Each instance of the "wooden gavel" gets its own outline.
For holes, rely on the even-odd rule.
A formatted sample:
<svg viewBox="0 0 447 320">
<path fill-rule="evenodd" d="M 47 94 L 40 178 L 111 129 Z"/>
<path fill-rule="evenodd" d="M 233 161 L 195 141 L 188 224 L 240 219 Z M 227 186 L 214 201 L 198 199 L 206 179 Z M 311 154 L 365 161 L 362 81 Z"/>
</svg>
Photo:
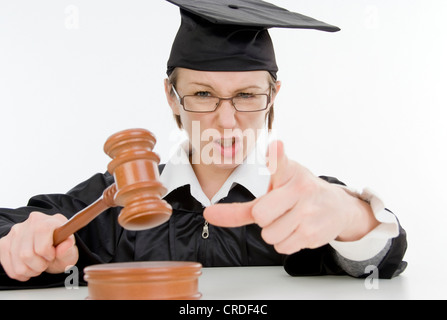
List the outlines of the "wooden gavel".
<svg viewBox="0 0 447 320">
<path fill-rule="evenodd" d="M 159 173 L 158 166 L 160 159 L 156 153 L 152 152 L 156 140 L 152 133 L 143 129 L 129 129 L 117 133 L 109 137 L 104 146 L 104 151 L 113 159 L 108 166 L 108 172 L 114 176 L 115 182 L 106 189 L 101 197 L 89 206 L 77 213 L 63 225 L 55 230 L 53 236 L 53 242 L 55 246 L 59 244 L 72 234 L 85 226 L 96 217 L 108 208 L 119 206 L 123 207 L 118 218 L 119 224 L 127 230 L 139 230 L 148 229 L 160 225 L 170 218 L 172 211 L 171 206 L 161 198 L 166 193 L 166 189 L 159 181 Z"/>
</svg>

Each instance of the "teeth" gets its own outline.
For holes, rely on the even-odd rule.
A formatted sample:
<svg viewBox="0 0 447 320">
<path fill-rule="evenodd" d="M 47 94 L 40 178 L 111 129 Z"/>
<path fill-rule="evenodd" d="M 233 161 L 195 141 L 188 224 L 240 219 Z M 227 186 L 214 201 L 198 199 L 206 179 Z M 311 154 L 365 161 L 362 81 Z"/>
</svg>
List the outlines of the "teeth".
<svg viewBox="0 0 447 320">
<path fill-rule="evenodd" d="M 233 144 L 235 140 L 234 138 L 229 138 L 231 139 L 221 139 L 220 144 L 224 147 L 231 147 Z"/>
</svg>

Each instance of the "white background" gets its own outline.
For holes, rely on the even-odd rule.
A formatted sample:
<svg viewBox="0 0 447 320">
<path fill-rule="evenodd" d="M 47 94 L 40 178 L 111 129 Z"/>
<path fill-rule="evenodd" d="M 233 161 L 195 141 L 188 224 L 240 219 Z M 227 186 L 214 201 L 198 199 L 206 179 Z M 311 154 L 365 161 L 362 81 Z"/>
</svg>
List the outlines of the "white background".
<svg viewBox="0 0 447 320">
<path fill-rule="evenodd" d="M 279 76 L 283 86 L 276 103 L 275 135 L 284 141 L 288 155 L 319 175 L 331 175 L 356 188 L 370 187 L 381 195 L 387 206 L 395 212 L 408 233 L 409 246 L 406 257 L 410 267 L 403 276 L 409 279 L 409 290 L 419 290 L 428 297 L 440 294 L 445 298 L 446 235 L 447 215 L 445 203 L 447 120 L 447 37 L 447 2 L 443 0 L 299 0 L 271 0 L 275 4 L 338 26 L 343 30 L 337 34 L 309 30 L 271 29 L 280 69 Z M 177 7 L 162 0 L 105 1 L 65 0 L 0 0 L 0 207 L 15 207 L 26 205 L 28 198 L 38 193 L 63 193 L 95 173 L 105 171 L 109 160 L 101 148 L 108 136 L 119 130 L 135 127 L 146 127 L 158 137 L 156 149 L 164 162 L 181 138 L 166 103 L 163 88 L 167 58 L 180 21 Z"/>
</svg>

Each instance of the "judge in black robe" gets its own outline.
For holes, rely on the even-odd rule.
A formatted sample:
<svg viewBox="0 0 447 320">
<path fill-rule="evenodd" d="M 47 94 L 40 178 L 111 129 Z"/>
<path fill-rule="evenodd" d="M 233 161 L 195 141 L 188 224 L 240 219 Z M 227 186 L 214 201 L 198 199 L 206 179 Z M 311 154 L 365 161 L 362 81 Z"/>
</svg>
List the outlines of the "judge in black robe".
<svg viewBox="0 0 447 320">
<path fill-rule="evenodd" d="M 390 239 L 382 251 L 370 261 L 352 262 L 337 253 L 329 244 L 313 249 L 304 249 L 290 255 L 279 254 L 262 239 L 260 227 L 255 224 L 232 228 L 224 228 L 208 225 L 208 234 L 204 236 L 205 220 L 203 216 L 204 206 L 191 195 L 188 184 L 171 191 L 165 198 L 173 207 L 173 214 L 169 221 L 155 228 L 144 231 L 126 231 L 116 222 L 121 208 L 111 208 L 75 234 L 79 257 L 76 265 L 79 271 L 92 264 L 127 261 L 158 260 L 175 260 L 198 261 L 205 267 L 222 266 L 261 266 L 282 265 L 290 275 L 338 275 L 347 274 L 364 278 L 363 267 L 369 263 L 377 266 L 380 278 L 391 278 L 399 274 L 406 266 L 402 260 L 406 249 L 406 233 L 399 225 L 397 236 Z M 210 0 L 201 2 L 199 9 L 193 1 L 169 0 L 181 8 L 182 23 L 169 56 L 167 73 L 170 77 L 177 67 L 206 71 L 246 71 L 261 70 L 266 71 L 276 80 L 278 71 L 272 42 L 267 31 L 270 27 L 314 29 L 335 32 L 338 28 L 308 17 L 303 16 L 261 1 L 244 1 L 243 6 L 229 5 L 223 1 Z M 0 209 L 0 237 L 6 236 L 14 224 L 25 221 L 33 210 L 51 215 L 61 213 L 69 218 L 99 198 L 105 189 L 113 183 L 113 177 L 107 173 L 95 175 L 65 194 L 41 195 L 32 198 L 26 207 L 15 209 Z M 63 285 L 67 275 L 44 273 L 25 282 L 10 279 L 0 267 L 0 288 L 21 288 L 45 287 Z M 246 202 L 256 197 L 242 185 L 236 184 L 221 202 Z M 336 178 L 320 177 L 330 183 L 341 184 Z M 273 113 L 269 110 L 269 130 Z"/>
</svg>

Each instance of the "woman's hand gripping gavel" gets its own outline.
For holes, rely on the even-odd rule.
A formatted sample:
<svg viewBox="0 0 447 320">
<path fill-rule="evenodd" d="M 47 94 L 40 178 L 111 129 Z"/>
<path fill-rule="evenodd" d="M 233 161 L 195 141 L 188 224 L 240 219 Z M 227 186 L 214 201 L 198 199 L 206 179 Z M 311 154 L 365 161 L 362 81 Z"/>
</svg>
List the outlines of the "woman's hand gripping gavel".
<svg viewBox="0 0 447 320">
<path fill-rule="evenodd" d="M 11 279 L 25 281 L 40 274 L 45 271 L 49 273 L 59 273 L 64 271 L 66 266 L 75 264 L 78 259 L 78 251 L 72 234 L 86 225 L 106 209 L 115 206 L 123 207 L 117 220 L 125 229 L 138 230 L 154 227 L 168 220 L 171 214 L 171 207 L 161 198 L 166 191 L 158 180 L 158 169 L 159 157 L 152 150 L 155 144 L 155 139 L 150 132 L 140 129 L 133 129 L 123 131 L 111 136 L 107 141 L 104 147 L 105 152 L 113 159 L 108 166 L 108 171 L 114 175 L 115 183 L 105 190 L 102 197 L 67 221 L 63 215 L 59 214 L 52 216 L 37 212 L 31 213 L 28 219 L 21 223 L 14 225 L 6 236 L 0 239 L 0 264 Z"/>
</svg>

